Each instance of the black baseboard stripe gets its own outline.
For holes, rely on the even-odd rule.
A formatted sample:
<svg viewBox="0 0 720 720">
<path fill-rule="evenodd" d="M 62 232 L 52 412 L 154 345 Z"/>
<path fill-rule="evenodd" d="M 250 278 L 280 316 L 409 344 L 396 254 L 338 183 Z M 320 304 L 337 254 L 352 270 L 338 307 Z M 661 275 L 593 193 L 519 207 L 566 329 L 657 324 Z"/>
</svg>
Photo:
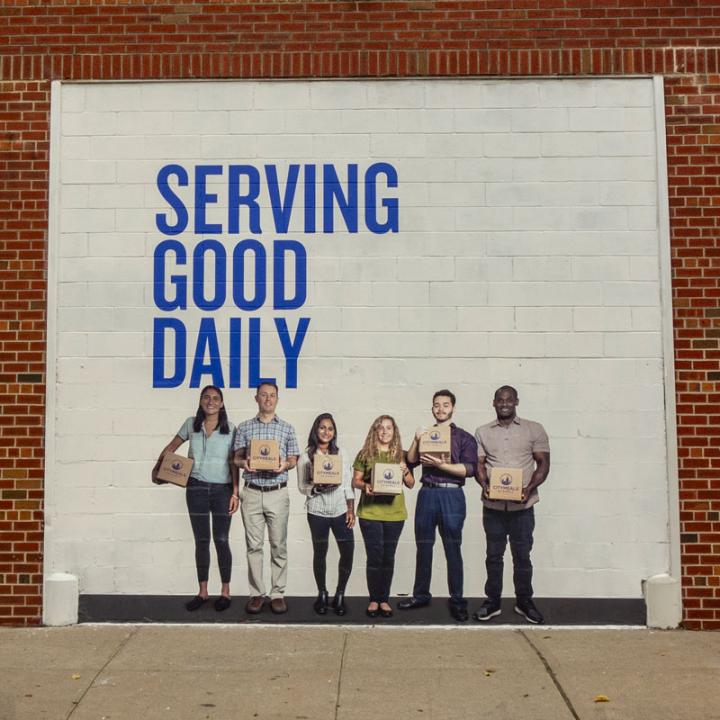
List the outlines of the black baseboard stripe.
<svg viewBox="0 0 720 720">
<path fill-rule="evenodd" d="M 79 619 L 81 623 L 93 622 L 146 623 L 230 623 L 249 624 L 258 623 L 319 625 L 376 623 L 403 626 L 444 625 L 452 626 L 459 624 L 450 616 L 446 598 L 435 598 L 429 607 L 404 611 L 396 610 L 392 618 L 371 620 L 365 615 L 367 597 L 347 597 L 348 613 L 342 617 L 337 616 L 330 610 L 325 616 L 318 616 L 313 610 L 314 597 L 287 597 L 288 613 L 281 615 L 274 615 L 267 606 L 260 615 L 251 616 L 244 612 L 246 597 L 235 597 L 230 608 L 222 612 L 215 611 L 212 600 L 195 612 L 189 612 L 184 608 L 189 596 L 127 595 L 99 595 L 81 594 L 79 606 Z M 536 604 L 545 617 L 545 623 L 558 626 L 567 625 L 635 625 L 642 626 L 646 624 L 646 607 L 643 599 L 589 598 L 535 598 Z M 502 614 L 488 622 L 488 625 L 527 625 L 525 619 L 513 611 L 514 599 L 507 598 L 502 601 Z M 482 604 L 483 598 L 468 598 L 470 614 Z M 395 606 L 398 598 L 393 598 L 390 603 Z M 479 624 L 471 619 L 470 623 Z"/>
</svg>

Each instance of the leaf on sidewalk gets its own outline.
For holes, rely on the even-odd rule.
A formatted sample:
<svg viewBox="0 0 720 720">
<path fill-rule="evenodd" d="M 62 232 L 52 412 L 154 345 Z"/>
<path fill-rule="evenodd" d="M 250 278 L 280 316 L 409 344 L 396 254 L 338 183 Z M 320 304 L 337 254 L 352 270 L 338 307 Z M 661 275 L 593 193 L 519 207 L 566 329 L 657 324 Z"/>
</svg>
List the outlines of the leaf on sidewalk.
<svg viewBox="0 0 720 720">
<path fill-rule="evenodd" d="M 74 680 L 79 680 L 81 677 L 81 675 L 77 673 L 75 673 L 71 675 L 71 678 Z"/>
<path fill-rule="evenodd" d="M 609 698 L 605 695 L 603 694 L 599 694 L 594 697 L 594 702 L 596 703 L 600 703 L 609 702 Z"/>
<path fill-rule="evenodd" d="M 493 675 L 496 671 L 495 669 L 491 668 L 486 668 L 484 672 L 485 677 L 489 677 Z"/>
</svg>

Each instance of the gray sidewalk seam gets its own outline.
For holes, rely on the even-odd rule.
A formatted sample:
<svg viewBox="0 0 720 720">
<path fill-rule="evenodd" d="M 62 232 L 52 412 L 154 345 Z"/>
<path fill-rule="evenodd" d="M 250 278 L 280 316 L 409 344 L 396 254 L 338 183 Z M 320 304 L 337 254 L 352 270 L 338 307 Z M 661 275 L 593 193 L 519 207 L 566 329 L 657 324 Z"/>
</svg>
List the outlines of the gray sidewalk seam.
<svg viewBox="0 0 720 720">
<path fill-rule="evenodd" d="M 340 699 L 342 688 L 343 673 L 346 656 L 349 634 L 346 630 L 344 634 L 344 639 L 339 671 L 338 678 L 338 682 L 335 707 L 334 720 L 337 720 L 340 707 Z"/>
<path fill-rule="evenodd" d="M 69 720 L 78 708 L 97 679 L 101 674 L 135 635 L 140 628 L 137 626 L 132 628 L 131 632 L 125 637 L 121 641 L 115 650 L 93 677 L 88 685 L 78 700 L 73 705 L 68 714 L 66 715 L 64 720 Z"/>
<path fill-rule="evenodd" d="M 549 664 L 541 651 L 532 641 L 528 636 L 525 631 L 519 630 L 518 632 L 530 646 L 540 660 L 571 714 L 574 720 L 580 720 L 580 718 L 567 694 L 564 690 L 551 666 Z"/>
</svg>

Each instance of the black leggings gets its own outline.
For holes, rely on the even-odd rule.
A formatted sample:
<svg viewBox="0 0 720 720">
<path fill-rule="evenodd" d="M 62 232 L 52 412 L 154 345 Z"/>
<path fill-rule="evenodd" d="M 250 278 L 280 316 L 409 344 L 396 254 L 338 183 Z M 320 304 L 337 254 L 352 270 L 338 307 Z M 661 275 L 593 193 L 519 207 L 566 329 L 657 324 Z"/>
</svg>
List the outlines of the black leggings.
<svg viewBox="0 0 720 720">
<path fill-rule="evenodd" d="M 319 591 L 326 591 L 326 560 L 329 544 L 329 533 L 331 529 L 337 542 L 339 554 L 337 590 L 344 592 L 351 573 L 354 553 L 354 537 L 352 529 L 347 527 L 345 514 L 332 518 L 307 513 L 307 518 L 311 533 L 313 545 L 313 570 L 316 583 Z"/>
<path fill-rule="evenodd" d="M 232 484 L 208 483 L 191 477 L 186 488 L 186 500 L 195 541 L 195 556 L 198 582 L 208 582 L 210 559 L 210 519 L 212 515 L 212 537 L 217 552 L 221 583 L 229 583 L 231 578 L 232 558 L 229 542 L 229 531 L 232 517 L 229 513 L 229 505 L 232 494 Z"/>
</svg>

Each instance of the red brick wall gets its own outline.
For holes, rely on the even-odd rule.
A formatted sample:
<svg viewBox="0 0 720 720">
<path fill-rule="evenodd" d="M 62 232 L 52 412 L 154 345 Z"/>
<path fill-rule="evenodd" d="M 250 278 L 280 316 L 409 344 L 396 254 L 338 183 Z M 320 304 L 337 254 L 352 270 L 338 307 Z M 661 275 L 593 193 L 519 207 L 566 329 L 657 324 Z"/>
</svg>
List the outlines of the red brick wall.
<svg viewBox="0 0 720 720">
<path fill-rule="evenodd" d="M 45 309 L 47 216 L 49 87 L 45 80 L 0 83 L 0 623 L 37 623 L 41 612 L 43 519 L 42 506 L 43 496 L 45 365 Z"/>
<path fill-rule="evenodd" d="M 685 623 L 687 627 L 720 629 L 720 282 L 720 245 L 716 234 L 720 213 L 720 74 L 708 75 L 678 75 L 666 79 L 666 112 L 673 282 L 680 489 L 681 538 Z"/>
<path fill-rule="evenodd" d="M 647 0 L 401 0 L 390 2 L 284 1 L 226 2 L 205 0 L 178 4 L 158 0 L 3 0 L 0 14 L 0 354 L 0 624 L 40 623 L 45 334 L 45 264 L 46 252 L 49 82 L 54 79 L 103 79 L 477 75 L 572 75 L 654 73 L 666 75 L 668 154 L 675 314 L 684 612 L 686 627 L 720 629 L 720 322 L 720 254 L 715 238 L 720 202 L 720 4 L 710 0 L 676 0 L 670 3 Z"/>
</svg>

